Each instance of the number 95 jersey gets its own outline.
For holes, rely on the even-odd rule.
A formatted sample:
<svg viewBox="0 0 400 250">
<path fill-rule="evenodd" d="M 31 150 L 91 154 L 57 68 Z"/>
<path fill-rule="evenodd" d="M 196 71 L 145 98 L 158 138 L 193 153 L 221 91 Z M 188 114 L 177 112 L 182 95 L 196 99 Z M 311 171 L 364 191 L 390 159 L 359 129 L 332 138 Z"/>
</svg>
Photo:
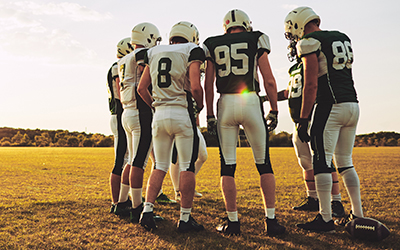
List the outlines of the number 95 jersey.
<svg viewBox="0 0 400 250">
<path fill-rule="evenodd" d="M 338 31 L 317 31 L 306 35 L 298 42 L 296 46 L 299 58 L 309 54 L 316 53 L 318 60 L 318 86 L 316 102 L 320 104 L 323 103 L 330 104 L 346 102 L 358 102 L 353 80 L 352 77 L 353 50 L 352 49 L 351 42 L 348 36 Z"/>
<path fill-rule="evenodd" d="M 153 106 L 156 107 L 162 105 L 173 105 L 187 107 L 187 92 L 191 92 L 189 81 L 188 74 L 189 65 L 193 62 L 196 61 L 203 63 L 205 59 L 204 51 L 197 45 L 193 43 L 183 43 L 185 44 L 162 45 L 155 46 L 147 51 L 144 60 L 149 67 L 153 90 Z"/>
<path fill-rule="evenodd" d="M 207 38 L 203 43 L 203 47 L 207 59 L 212 61 L 214 65 L 217 79 L 216 84 L 218 93 L 226 94 L 235 93 L 240 93 L 253 91 L 258 92 L 260 91 L 259 82 L 257 72 L 257 59 L 265 52 L 270 53 L 270 45 L 268 36 L 259 31 L 255 31 L 251 32 L 245 32 L 226 34 Z"/>
</svg>

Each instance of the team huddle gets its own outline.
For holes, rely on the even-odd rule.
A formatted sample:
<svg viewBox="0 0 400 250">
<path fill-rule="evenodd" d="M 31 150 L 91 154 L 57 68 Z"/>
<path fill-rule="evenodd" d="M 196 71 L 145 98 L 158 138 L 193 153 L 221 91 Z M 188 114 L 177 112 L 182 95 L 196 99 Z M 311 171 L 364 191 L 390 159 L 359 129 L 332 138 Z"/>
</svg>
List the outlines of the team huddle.
<svg viewBox="0 0 400 250">
<path fill-rule="evenodd" d="M 286 89 L 278 92 L 268 56 L 271 50 L 268 36 L 260 31 L 253 31 L 250 19 L 245 12 L 235 9 L 228 12 L 223 19 L 224 34 L 207 38 L 200 47 L 199 42 L 199 32 L 194 24 L 184 21 L 179 22 L 172 27 L 169 36 L 169 45 L 160 45 L 161 37 L 158 28 L 150 23 L 139 23 L 133 29 L 130 38 L 122 39 L 117 46 L 118 62 L 114 63 L 108 73 L 109 100 L 111 115 L 110 123 L 115 143 L 115 162 L 110 178 L 110 186 L 112 203 L 111 212 L 121 216 L 130 216 L 131 223 L 138 223 L 148 230 L 155 230 L 162 218 L 153 212 L 155 202 L 180 203 L 180 217 L 176 226 L 179 232 L 199 231 L 205 228 L 192 217 L 192 205 L 194 197 L 203 195 L 196 191 L 196 175 L 207 158 L 207 151 L 205 141 L 198 127 L 199 121 L 198 114 L 204 109 L 207 116 L 207 132 L 218 139 L 221 160 L 220 165 L 221 185 L 227 216 L 227 221 L 215 227 L 219 233 L 238 236 L 241 232 L 236 200 L 235 172 L 236 168 L 236 148 L 240 126 L 242 126 L 252 150 L 256 168 L 260 176 L 261 195 L 265 212 L 265 230 L 267 235 L 285 234 L 286 228 L 278 222 L 275 212 L 275 178 L 269 155 L 269 133 L 278 126 L 278 101 L 288 100 L 290 114 L 294 123 L 293 143 L 303 174 L 307 196 L 303 203 L 292 209 L 307 211 L 320 211 L 313 221 L 297 224 L 298 228 L 319 232 L 330 232 L 354 219 L 363 217 L 359 180 L 352 161 L 352 153 L 359 113 L 358 102 L 351 71 L 353 55 L 350 39 L 343 33 L 336 31 L 324 31 L 319 28 L 320 18 L 310 7 L 299 7 L 290 12 L 284 20 L 285 36 L 289 41 L 288 59 L 296 62 L 289 70 L 289 84 Z M 346 216 L 341 200 L 337 171 L 341 176 L 351 201 L 351 212 Z M 169 170 L 175 192 L 175 200 L 169 199 L 162 191 L 163 180 Z M 145 198 L 142 198 L 143 174 L 149 158 L 154 165 L 148 180 Z M 269 101 L 270 111 L 264 112 L 263 101 Z M 214 109 L 214 90 L 220 94 Z M 258 96 L 261 89 L 266 91 L 266 96 Z M 202 75 L 204 71 L 204 82 L 202 87 Z M 262 80 L 257 77 L 260 71 Z"/>
</svg>

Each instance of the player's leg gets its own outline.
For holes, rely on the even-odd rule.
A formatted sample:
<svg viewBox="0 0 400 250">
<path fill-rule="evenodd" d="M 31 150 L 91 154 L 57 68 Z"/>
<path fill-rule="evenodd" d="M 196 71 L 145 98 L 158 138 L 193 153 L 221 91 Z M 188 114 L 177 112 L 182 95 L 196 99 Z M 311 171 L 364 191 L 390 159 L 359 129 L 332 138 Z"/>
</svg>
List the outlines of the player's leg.
<svg viewBox="0 0 400 250">
<path fill-rule="evenodd" d="M 338 139 L 338 143 L 334 154 L 335 162 L 342 177 L 343 181 L 348 193 L 351 202 L 352 208 L 352 214 L 358 217 L 363 217 L 363 213 L 361 200 L 360 187 L 360 182 L 356 171 L 353 165 L 352 158 L 352 152 L 355 138 L 357 122 L 358 122 L 359 112 L 358 103 L 343 103 L 339 105 L 341 109 L 344 116 L 344 124 L 345 124 L 342 128 Z"/>
<path fill-rule="evenodd" d="M 267 126 L 264 118 L 262 105 L 258 96 L 254 92 L 254 95 L 248 94 L 245 99 L 245 105 L 242 106 L 243 109 L 241 113 L 243 114 L 242 123 L 247 138 L 251 146 L 257 169 L 260 175 L 260 189 L 263 200 L 265 212 L 265 227 L 268 234 L 281 234 L 285 232 L 285 227 L 279 225 L 275 216 L 275 190 L 276 186 L 275 179 L 270 160 L 269 151 L 269 135 Z"/>
<path fill-rule="evenodd" d="M 197 126 L 197 131 L 199 139 L 199 150 L 198 157 L 195 163 L 195 175 L 197 176 L 201 168 L 207 159 L 208 157 L 207 148 L 205 140 L 199 128 Z M 202 197 L 203 195 L 195 190 L 195 197 Z"/>
<path fill-rule="evenodd" d="M 303 178 L 305 183 L 307 198 L 298 206 L 293 207 L 294 210 L 311 211 L 318 211 L 319 209 L 318 196 L 315 187 L 314 173 L 312 165 L 312 156 L 310 147 L 309 143 L 303 143 L 298 136 L 297 130 L 296 125 L 293 133 L 292 140 L 297 158 L 298 158 L 298 162 L 300 166 L 303 170 Z"/>
</svg>

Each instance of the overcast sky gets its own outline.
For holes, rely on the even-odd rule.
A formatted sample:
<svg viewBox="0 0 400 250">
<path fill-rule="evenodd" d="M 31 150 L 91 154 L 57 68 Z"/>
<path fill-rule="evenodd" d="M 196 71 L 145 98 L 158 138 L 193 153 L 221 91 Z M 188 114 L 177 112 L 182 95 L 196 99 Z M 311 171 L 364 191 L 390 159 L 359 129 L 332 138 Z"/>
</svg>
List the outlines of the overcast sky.
<svg viewBox="0 0 400 250">
<path fill-rule="evenodd" d="M 201 43 L 209 36 L 223 34 L 222 19 L 229 10 L 237 8 L 246 12 L 252 21 L 254 29 L 262 31 L 269 36 L 271 44 L 270 62 L 279 90 L 286 88 L 288 81 L 288 69 L 291 65 L 286 56 L 288 43 L 284 37 L 283 21 L 288 12 L 299 6 L 310 6 L 321 18 L 321 28 L 327 30 L 339 30 L 351 37 L 354 54 L 353 74 L 360 103 L 361 114 L 357 134 L 385 131 L 393 131 L 400 132 L 400 116 L 395 109 L 399 106 L 400 82 L 397 74 L 398 66 L 395 60 L 400 58 L 398 18 L 400 6 L 400 1 L 357 1 L 258 1 L 248 0 L 212 1 L 206 0 L 193 2 L 176 0 L 158 1 L 111 0 L 57 1 L 34 0 L 30 1 L 10 1 L 0 0 L 0 127 L 9 127 L 29 129 L 62 129 L 81 132 L 111 134 L 109 126 L 108 96 L 106 86 L 106 74 L 112 63 L 116 61 L 116 45 L 122 38 L 129 37 L 132 29 L 136 24 L 149 21 L 158 27 L 163 37 L 162 44 L 167 44 L 170 28 L 179 21 L 189 21 L 195 24 L 199 30 Z M 289 115 L 287 101 L 279 104 L 279 123 L 276 132 L 285 131 L 292 133 L 293 125 Z M 201 126 L 206 126 L 205 111 L 200 116 Z M 265 109 L 270 109 L 267 102 Z"/>
</svg>

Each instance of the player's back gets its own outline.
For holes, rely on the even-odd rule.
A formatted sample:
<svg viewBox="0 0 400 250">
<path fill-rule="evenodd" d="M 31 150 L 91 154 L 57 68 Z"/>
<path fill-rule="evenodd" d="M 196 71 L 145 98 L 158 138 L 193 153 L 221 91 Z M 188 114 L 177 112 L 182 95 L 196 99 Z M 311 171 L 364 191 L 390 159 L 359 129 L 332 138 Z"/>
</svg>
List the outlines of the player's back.
<svg viewBox="0 0 400 250">
<path fill-rule="evenodd" d="M 185 44 L 161 45 L 154 47 L 147 52 L 147 57 L 145 60 L 149 66 L 153 89 L 154 107 L 165 105 L 175 105 L 187 107 L 187 98 L 186 91 L 190 91 L 190 89 L 185 89 L 185 81 L 188 82 L 188 68 L 190 64 L 195 59 L 192 57 L 197 57 L 198 52 L 204 56 L 204 52 L 202 52 L 201 48 L 192 43 L 183 43 Z"/>
</svg>

